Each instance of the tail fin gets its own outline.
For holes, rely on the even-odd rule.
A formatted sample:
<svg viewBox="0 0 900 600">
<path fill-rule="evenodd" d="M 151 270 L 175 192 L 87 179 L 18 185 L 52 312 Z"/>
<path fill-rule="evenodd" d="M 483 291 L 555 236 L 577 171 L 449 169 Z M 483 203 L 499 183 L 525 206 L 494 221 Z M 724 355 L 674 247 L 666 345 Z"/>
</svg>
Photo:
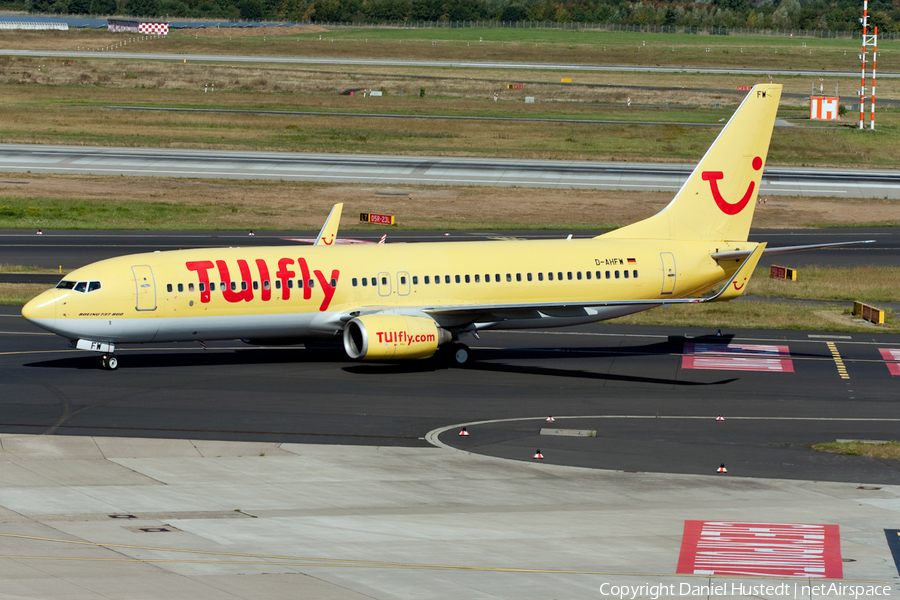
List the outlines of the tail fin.
<svg viewBox="0 0 900 600">
<path fill-rule="evenodd" d="M 604 238 L 661 239 L 711 241 L 743 241 L 747 240 L 782 88 L 779 84 L 762 84 L 754 86 L 675 197 L 666 208 L 652 217 L 606 234 Z"/>
<path fill-rule="evenodd" d="M 313 245 L 333 245 L 335 242 L 339 226 L 340 219 L 342 211 L 343 203 L 336 203 L 333 207 L 317 237 Z"/>
</svg>

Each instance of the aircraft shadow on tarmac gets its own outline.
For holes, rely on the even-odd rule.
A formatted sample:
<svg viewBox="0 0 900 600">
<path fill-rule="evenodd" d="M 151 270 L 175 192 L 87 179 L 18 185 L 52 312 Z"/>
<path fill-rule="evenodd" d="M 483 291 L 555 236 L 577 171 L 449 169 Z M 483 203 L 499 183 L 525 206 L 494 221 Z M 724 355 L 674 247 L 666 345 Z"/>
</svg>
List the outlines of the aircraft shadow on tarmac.
<svg viewBox="0 0 900 600">
<path fill-rule="evenodd" d="M 197 351 L 153 353 L 152 350 L 138 353 L 126 352 L 118 353 L 122 369 L 137 368 L 157 368 L 252 365 L 267 364 L 340 362 L 348 360 L 343 351 L 333 350 L 318 350 L 310 352 L 302 348 L 257 349 L 253 348 L 237 350 L 217 350 L 212 348 L 207 351 Z M 80 356 L 26 363 L 24 367 L 86 370 L 95 370 L 99 368 L 99 355 L 84 355 Z"/>
<path fill-rule="evenodd" d="M 538 361 L 600 359 L 610 360 L 618 358 L 662 357 L 680 353 L 687 338 L 672 335 L 666 342 L 620 347 L 528 348 L 498 349 L 485 349 L 473 348 L 471 361 L 462 369 L 473 371 L 589 379 L 673 386 L 694 386 L 725 385 L 738 379 L 731 378 L 715 381 L 695 381 L 617 373 L 604 373 L 531 364 L 511 364 L 507 361 Z M 303 363 L 342 363 L 348 360 L 342 349 L 336 346 L 309 349 L 297 347 L 274 348 L 220 349 L 211 348 L 207 351 L 198 351 L 188 348 L 181 352 L 126 351 L 119 354 L 124 369 L 139 369 Z M 346 373 L 358 375 L 390 375 L 440 371 L 450 367 L 437 356 L 426 360 L 374 363 L 354 363 L 340 368 Z M 79 356 L 27 363 L 25 367 L 82 370 L 98 370 L 98 355 Z M 711 341 L 727 344 L 731 336 L 689 338 L 693 343 Z"/>
</svg>

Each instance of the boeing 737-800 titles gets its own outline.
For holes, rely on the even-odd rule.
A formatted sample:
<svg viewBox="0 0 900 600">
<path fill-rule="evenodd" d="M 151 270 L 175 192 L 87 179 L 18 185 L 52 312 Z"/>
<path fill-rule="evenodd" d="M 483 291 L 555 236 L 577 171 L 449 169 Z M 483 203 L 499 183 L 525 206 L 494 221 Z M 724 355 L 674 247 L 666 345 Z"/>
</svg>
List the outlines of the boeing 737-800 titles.
<svg viewBox="0 0 900 600">
<path fill-rule="evenodd" d="M 605 320 L 668 304 L 726 301 L 740 296 L 763 253 L 803 249 L 799 246 L 765 251 L 766 244 L 747 241 L 781 91 L 781 85 L 755 85 L 671 203 L 656 216 L 591 239 L 452 243 L 335 245 L 340 206 L 336 206 L 313 246 L 201 249 L 135 254 L 101 261 L 70 272 L 56 287 L 31 300 L 21 312 L 30 322 L 70 340 L 76 348 L 100 352 L 104 368 L 117 368 L 117 344 L 238 339 L 257 344 L 296 343 L 341 335 L 349 358 L 367 360 L 425 359 L 442 350 L 458 364 L 467 361 L 468 349 L 457 341 L 461 336 L 482 330 L 556 327 Z"/>
</svg>

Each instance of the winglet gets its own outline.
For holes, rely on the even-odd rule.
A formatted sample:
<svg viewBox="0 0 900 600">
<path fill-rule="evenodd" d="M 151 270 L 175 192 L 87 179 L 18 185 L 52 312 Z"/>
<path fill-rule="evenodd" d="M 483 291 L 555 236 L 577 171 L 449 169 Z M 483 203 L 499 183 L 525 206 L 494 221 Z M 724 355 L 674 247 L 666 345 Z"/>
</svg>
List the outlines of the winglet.
<svg viewBox="0 0 900 600">
<path fill-rule="evenodd" d="M 764 242 L 759 244 L 756 248 L 744 261 L 727 284 L 714 296 L 705 300 L 708 302 L 732 300 L 742 295 L 751 276 L 763 254 L 767 244 Z"/>
<path fill-rule="evenodd" d="M 317 237 L 313 245 L 322 245 L 329 246 L 335 243 L 342 211 L 343 203 L 336 203 L 332 209 Z"/>
</svg>

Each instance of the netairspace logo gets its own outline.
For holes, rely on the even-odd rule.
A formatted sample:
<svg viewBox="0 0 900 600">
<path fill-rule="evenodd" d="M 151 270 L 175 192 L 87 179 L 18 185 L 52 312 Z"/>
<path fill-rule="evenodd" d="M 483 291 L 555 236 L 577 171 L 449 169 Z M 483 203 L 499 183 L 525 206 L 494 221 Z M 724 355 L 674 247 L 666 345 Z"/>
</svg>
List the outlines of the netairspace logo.
<svg viewBox="0 0 900 600">
<path fill-rule="evenodd" d="M 728 583 L 704 585 L 693 585 L 685 582 L 678 584 L 615 585 L 608 583 L 601 584 L 599 592 L 603 596 L 632 600 L 639 598 L 648 598 L 655 600 L 666 597 L 723 596 L 748 596 L 783 597 L 801 600 L 815 596 L 821 596 L 859 600 L 861 598 L 883 598 L 891 595 L 891 588 L 887 585 L 854 585 L 838 583 L 828 583 L 812 584 L 796 582 L 776 584 L 762 584 Z"/>
</svg>

